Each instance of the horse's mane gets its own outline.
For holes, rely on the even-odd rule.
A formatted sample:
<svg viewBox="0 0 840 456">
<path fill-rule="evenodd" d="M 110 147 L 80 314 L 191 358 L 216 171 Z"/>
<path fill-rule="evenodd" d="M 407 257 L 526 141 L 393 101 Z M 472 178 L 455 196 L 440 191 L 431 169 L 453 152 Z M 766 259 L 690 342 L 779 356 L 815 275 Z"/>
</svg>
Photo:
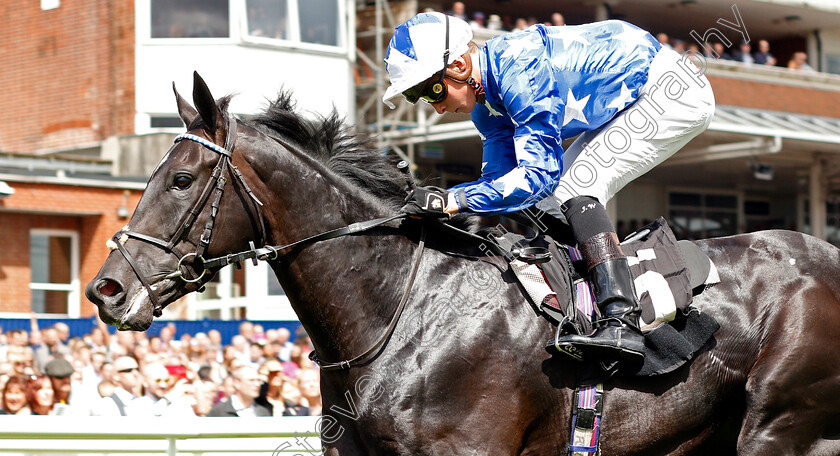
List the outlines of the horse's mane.
<svg viewBox="0 0 840 456">
<path fill-rule="evenodd" d="M 248 118 L 254 127 L 263 133 L 282 142 L 292 142 L 303 152 L 317 160 L 336 173 L 352 182 L 357 188 L 370 194 L 395 210 L 399 209 L 404 204 L 406 183 L 403 174 L 396 166 L 400 159 L 394 154 L 374 148 L 370 137 L 352 132 L 334 109 L 329 116 L 317 115 L 311 119 L 302 116 L 297 110 L 290 92 L 284 90 L 279 93 L 276 100 L 270 103 L 264 112 Z M 458 216 L 458 224 L 473 231 L 476 217 L 466 217 Z"/>
</svg>

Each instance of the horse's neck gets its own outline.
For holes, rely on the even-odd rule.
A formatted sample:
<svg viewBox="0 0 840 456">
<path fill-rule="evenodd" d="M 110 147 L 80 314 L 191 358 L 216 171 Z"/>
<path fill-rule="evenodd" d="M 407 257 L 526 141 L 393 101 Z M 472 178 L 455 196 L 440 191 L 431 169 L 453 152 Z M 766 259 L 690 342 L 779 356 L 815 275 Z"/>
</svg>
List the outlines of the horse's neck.
<svg viewBox="0 0 840 456">
<path fill-rule="evenodd" d="M 287 252 L 273 267 L 299 318 L 319 352 L 325 359 L 336 360 L 354 356 L 372 344 L 388 324 L 400 297 L 404 283 L 402 271 L 409 267 L 413 244 L 401 235 L 368 232 L 310 244 Z M 297 183 L 279 182 L 268 185 L 276 190 L 275 200 L 266 207 L 281 208 L 271 213 L 272 237 L 280 243 L 289 243 L 357 222 L 392 215 L 370 198 L 360 195 L 359 190 L 337 187 L 334 176 L 300 165 L 302 169 L 284 174 L 296 177 Z"/>
</svg>

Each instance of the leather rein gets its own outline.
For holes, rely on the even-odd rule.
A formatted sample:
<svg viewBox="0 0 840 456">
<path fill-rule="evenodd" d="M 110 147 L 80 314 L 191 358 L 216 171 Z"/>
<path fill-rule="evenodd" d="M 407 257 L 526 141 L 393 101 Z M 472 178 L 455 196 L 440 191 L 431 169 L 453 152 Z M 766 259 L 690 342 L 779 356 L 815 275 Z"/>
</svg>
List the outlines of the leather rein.
<svg viewBox="0 0 840 456">
<path fill-rule="evenodd" d="M 266 261 L 278 260 L 280 251 L 299 246 L 314 243 L 366 231 L 393 221 L 407 217 L 404 213 L 357 223 L 320 233 L 288 244 L 256 248 L 254 242 L 249 242 L 251 249 L 211 259 L 204 259 L 203 255 L 209 246 L 216 217 L 227 180 L 225 173 L 229 170 L 257 206 L 260 236 L 263 243 L 266 239 L 263 216 L 259 208 L 264 205 L 254 194 L 237 168 L 231 162 L 236 141 L 237 121 L 231 116 L 227 116 L 227 132 L 224 148 L 207 139 L 187 133 L 179 135 L 174 139 L 175 144 L 183 140 L 195 141 L 220 155 L 219 160 L 197 201 L 180 219 L 178 229 L 168 241 L 124 228 L 116 233 L 111 240 L 116 244 L 116 248 L 124 257 L 147 292 L 154 307 L 154 317 L 161 317 L 163 308 L 159 296 L 153 285 L 163 280 L 179 278 L 186 283 L 196 283 L 215 269 L 250 259 L 255 266 L 259 260 Z M 413 265 L 401 299 L 385 333 L 369 348 L 359 355 L 339 362 L 329 362 L 318 357 L 314 350 L 308 356 L 324 370 L 348 369 L 365 364 L 372 360 L 390 338 L 405 307 L 418 271 L 425 245 L 425 229 L 421 229 L 421 236 L 414 256 Z M 177 269 L 154 283 L 148 280 L 124 245 L 130 237 L 156 246 L 178 258 Z M 183 254 L 175 247 L 190 229 L 205 206 L 214 188 L 215 193 L 203 232 L 195 252 Z M 189 258 L 196 271 L 200 268 L 201 272 L 196 278 L 188 278 L 182 269 Z"/>
</svg>

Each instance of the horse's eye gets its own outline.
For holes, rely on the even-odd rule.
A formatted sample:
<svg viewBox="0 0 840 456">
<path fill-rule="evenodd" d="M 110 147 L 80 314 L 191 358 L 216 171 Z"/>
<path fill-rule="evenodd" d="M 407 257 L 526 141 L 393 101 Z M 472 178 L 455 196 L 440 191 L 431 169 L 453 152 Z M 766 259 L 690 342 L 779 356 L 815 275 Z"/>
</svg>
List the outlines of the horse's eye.
<svg viewBox="0 0 840 456">
<path fill-rule="evenodd" d="M 174 187 L 181 190 L 187 189 L 191 185 L 192 181 L 192 177 L 185 175 L 177 175 L 174 180 Z"/>
</svg>

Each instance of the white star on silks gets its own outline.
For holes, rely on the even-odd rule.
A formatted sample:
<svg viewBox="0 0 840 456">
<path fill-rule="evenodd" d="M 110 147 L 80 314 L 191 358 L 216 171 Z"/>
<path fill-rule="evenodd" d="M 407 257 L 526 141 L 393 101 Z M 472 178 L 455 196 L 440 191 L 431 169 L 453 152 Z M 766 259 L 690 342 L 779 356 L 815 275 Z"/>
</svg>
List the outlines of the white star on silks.
<svg viewBox="0 0 840 456">
<path fill-rule="evenodd" d="M 531 192 L 531 188 L 526 178 L 524 168 L 518 167 L 495 181 L 503 185 L 502 194 L 504 199 L 505 198 L 513 193 L 516 188 L 520 188 L 528 192 Z"/>
<path fill-rule="evenodd" d="M 623 44 L 627 50 L 631 50 L 636 47 L 650 42 L 647 39 L 648 32 L 630 26 L 626 24 L 622 24 L 623 30 L 620 34 L 615 35 L 614 38 Z"/>
<path fill-rule="evenodd" d="M 568 28 L 564 27 L 560 32 L 549 34 L 546 36 L 557 39 L 562 40 L 564 49 L 568 49 L 570 44 L 576 42 L 578 42 L 586 46 L 592 45 L 582 36 L 584 32 L 581 30 L 576 30 L 570 27 Z M 567 40 L 572 42 L 567 44 Z"/>
<path fill-rule="evenodd" d="M 588 121 L 584 115 L 583 111 L 591 95 L 588 95 L 580 100 L 576 100 L 570 88 L 569 91 L 564 112 L 564 117 L 563 126 L 566 126 L 571 120 L 577 120 L 588 125 Z"/>
<path fill-rule="evenodd" d="M 620 93 L 607 107 L 610 108 L 614 108 L 620 111 L 626 107 L 626 105 L 636 100 L 632 93 L 626 85 L 626 83 L 622 82 Z"/>
<path fill-rule="evenodd" d="M 516 60 L 524 50 L 537 49 L 538 45 L 534 43 L 528 38 L 522 38 L 515 40 L 507 40 L 508 47 L 501 56 L 503 58 L 510 57 Z"/>
</svg>

